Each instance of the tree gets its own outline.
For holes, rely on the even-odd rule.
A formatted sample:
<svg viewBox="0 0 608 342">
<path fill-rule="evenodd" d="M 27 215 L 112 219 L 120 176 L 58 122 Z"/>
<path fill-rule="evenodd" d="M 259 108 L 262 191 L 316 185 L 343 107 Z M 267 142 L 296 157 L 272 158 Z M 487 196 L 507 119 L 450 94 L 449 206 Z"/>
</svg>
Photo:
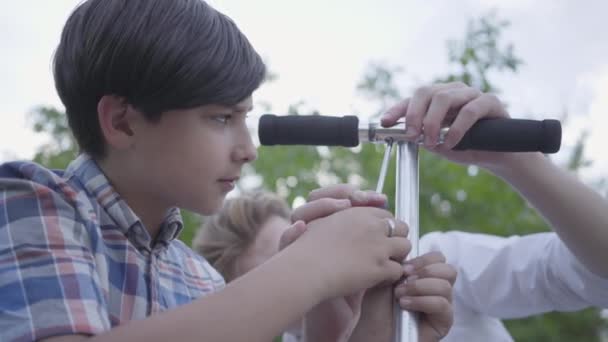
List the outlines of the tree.
<svg viewBox="0 0 608 342">
<path fill-rule="evenodd" d="M 518 67 L 522 63 L 521 59 L 515 56 L 513 44 L 508 44 L 504 47 L 500 47 L 502 32 L 511 25 L 509 21 L 499 19 L 495 12 L 491 12 L 478 19 L 469 21 L 464 40 L 448 40 L 449 60 L 456 68 L 456 72 L 440 79 L 445 82 L 459 81 L 477 88 L 484 92 L 495 91 L 497 90 L 489 80 L 490 72 L 496 72 L 509 71 L 516 72 Z"/>
<path fill-rule="evenodd" d="M 54 139 L 50 142 L 45 144 L 39 148 L 34 157 L 34 161 L 52 169 L 62 169 L 66 167 L 68 163 L 76 157 L 78 152 L 78 147 L 74 138 L 68 126 L 66 114 L 52 107 L 39 107 L 30 114 L 30 117 L 34 131 L 40 133 L 47 133 Z"/>
</svg>

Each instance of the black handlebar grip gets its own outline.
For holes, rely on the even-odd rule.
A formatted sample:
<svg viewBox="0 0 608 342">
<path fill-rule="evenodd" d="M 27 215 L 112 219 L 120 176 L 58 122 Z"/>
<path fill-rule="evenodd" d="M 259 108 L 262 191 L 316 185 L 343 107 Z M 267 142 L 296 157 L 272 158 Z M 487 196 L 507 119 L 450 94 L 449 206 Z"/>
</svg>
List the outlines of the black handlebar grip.
<svg viewBox="0 0 608 342">
<path fill-rule="evenodd" d="M 354 147 L 359 144 L 358 129 L 359 119 L 355 116 L 349 116 L 337 117 L 313 115 L 303 116 L 294 115 L 284 116 L 278 116 L 271 114 L 264 114 L 259 121 L 259 137 L 261 145 L 316 145 L 335 146 Z"/>
<path fill-rule="evenodd" d="M 554 153 L 559 151 L 561 143 L 561 123 L 557 120 L 547 119 L 541 121 L 537 120 L 502 118 L 484 119 L 478 121 L 469 129 L 461 140 L 454 148 L 456 150 L 480 150 L 504 152 L 528 152 L 539 151 L 545 153 Z"/>
<path fill-rule="evenodd" d="M 530 152 L 539 151 L 545 153 L 554 153 L 559 151 L 561 143 L 561 123 L 557 120 L 537 120 L 501 118 L 480 119 L 467 131 L 461 140 L 453 149 L 458 150 L 481 150 L 503 152 Z M 358 118 L 354 116 L 335 117 L 315 115 L 303 116 L 278 116 L 271 114 L 261 116 L 259 123 L 259 137 L 262 145 L 317 145 L 353 147 L 359 145 L 359 135 Z"/>
</svg>

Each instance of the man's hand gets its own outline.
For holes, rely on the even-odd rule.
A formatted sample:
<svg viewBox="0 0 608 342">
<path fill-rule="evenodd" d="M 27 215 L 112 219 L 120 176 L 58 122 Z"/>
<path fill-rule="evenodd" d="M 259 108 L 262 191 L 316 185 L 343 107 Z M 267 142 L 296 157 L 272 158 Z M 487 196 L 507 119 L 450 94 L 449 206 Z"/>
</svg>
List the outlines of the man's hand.
<svg viewBox="0 0 608 342">
<path fill-rule="evenodd" d="M 482 151 L 456 151 L 451 149 L 459 143 L 466 132 L 479 120 L 483 118 L 505 118 L 509 116 L 503 104 L 494 94 L 486 93 L 460 82 L 441 83 L 419 88 L 414 92 L 413 96 L 402 101 L 389 109 L 381 119 L 381 123 L 385 128 L 395 125 L 399 119 L 405 118 L 406 126 L 405 136 L 412 141 L 417 140 L 420 136 L 424 135 L 424 147 L 430 151 L 441 155 L 452 161 L 465 164 L 475 164 L 485 168 L 492 169 L 507 162 L 510 153 L 502 153 Z M 438 144 L 439 135 L 441 127 L 450 127 L 443 144 Z"/>
<path fill-rule="evenodd" d="M 446 336 L 453 323 L 452 298 L 452 288 L 457 276 L 456 269 L 446 263 L 445 257 L 439 252 L 431 252 L 405 262 L 404 267 L 407 278 L 395 288 L 395 297 L 402 309 L 419 312 L 420 316 L 419 325 L 419 335 L 421 341 L 437 341 Z"/>
</svg>

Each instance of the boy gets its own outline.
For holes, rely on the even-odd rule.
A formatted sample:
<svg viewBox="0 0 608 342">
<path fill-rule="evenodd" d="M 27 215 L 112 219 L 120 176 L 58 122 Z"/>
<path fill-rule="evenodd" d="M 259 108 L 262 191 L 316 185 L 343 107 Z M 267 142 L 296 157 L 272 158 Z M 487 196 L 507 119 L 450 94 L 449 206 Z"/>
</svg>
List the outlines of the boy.
<svg viewBox="0 0 608 342">
<path fill-rule="evenodd" d="M 217 210 L 238 179 L 242 165 L 255 159 L 256 153 L 245 124 L 245 115 L 251 108 L 251 95 L 263 80 L 266 71 L 262 60 L 232 21 L 200 0 L 90 0 L 82 2 L 67 19 L 54 60 L 54 72 L 57 91 L 66 108 L 69 125 L 83 153 L 64 171 L 52 171 L 30 162 L 13 162 L 0 166 L 0 332 L 2 341 L 79 341 L 89 338 L 93 341 L 268 341 L 319 303 L 386 282 L 394 282 L 404 274 L 400 261 L 408 254 L 407 226 L 385 211 L 370 207 L 349 208 L 325 217 L 317 216 L 307 224 L 307 232 L 273 259 L 225 287 L 222 278 L 207 262 L 176 239 L 182 227 L 178 207 L 209 215 Z M 318 333 L 330 337 L 334 332 L 323 330 Z"/>
</svg>

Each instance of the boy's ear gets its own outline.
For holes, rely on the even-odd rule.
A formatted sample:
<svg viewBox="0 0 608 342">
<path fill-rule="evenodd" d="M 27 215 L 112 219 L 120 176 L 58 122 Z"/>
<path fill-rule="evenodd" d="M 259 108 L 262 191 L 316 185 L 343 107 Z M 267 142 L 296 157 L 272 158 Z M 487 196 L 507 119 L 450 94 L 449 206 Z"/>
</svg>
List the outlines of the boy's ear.
<svg viewBox="0 0 608 342">
<path fill-rule="evenodd" d="M 120 149 L 124 149 L 130 147 L 134 141 L 134 132 L 133 127 L 136 114 L 131 106 L 126 102 L 124 98 L 114 95 L 104 95 L 97 104 L 97 112 L 101 130 L 106 143 L 115 148 Z"/>
</svg>

